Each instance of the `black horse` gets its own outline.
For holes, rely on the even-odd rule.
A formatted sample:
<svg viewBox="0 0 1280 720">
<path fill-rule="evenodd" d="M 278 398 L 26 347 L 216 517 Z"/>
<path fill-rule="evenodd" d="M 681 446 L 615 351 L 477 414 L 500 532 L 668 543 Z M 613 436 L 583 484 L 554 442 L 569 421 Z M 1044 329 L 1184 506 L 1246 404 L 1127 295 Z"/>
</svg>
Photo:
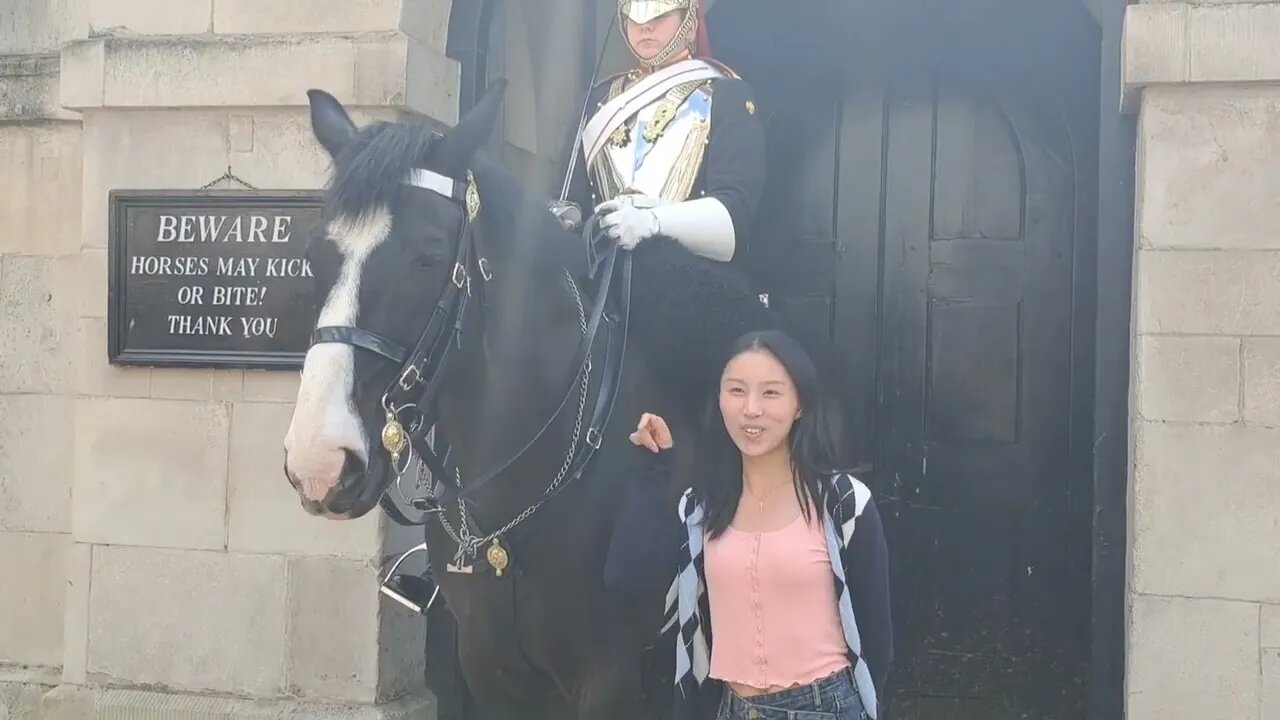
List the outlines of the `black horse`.
<svg viewBox="0 0 1280 720">
<path fill-rule="evenodd" d="M 310 91 L 313 133 L 334 160 L 325 223 L 308 251 L 316 280 L 318 328 L 306 357 L 296 409 L 285 443 L 287 474 L 309 512 L 336 518 L 356 518 L 373 509 L 412 453 L 431 458 L 424 425 L 447 437 L 449 477 L 437 477 L 440 505 L 425 526 L 429 557 L 445 600 L 457 619 L 460 664 L 482 717 L 600 718 L 663 717 L 670 712 L 673 647 L 658 642 L 669 578 L 625 594 L 606 589 L 602 579 L 605 556 L 627 478 L 652 470 L 653 457 L 626 440 L 642 411 L 663 413 L 679 438 L 694 420 L 693 383 L 710 388 L 722 348 L 737 334 L 769 322 L 744 282 L 660 237 L 632 251 L 631 342 L 619 343 L 624 328 L 617 300 L 596 313 L 600 285 L 616 275 L 594 263 L 581 236 L 563 229 L 541 202 L 526 196 L 516 179 L 481 150 L 494 125 L 503 89 L 499 83 L 453 129 L 438 134 L 425 124 L 380 122 L 357 128 L 333 96 Z M 684 482 L 675 471 L 662 490 L 673 513 Z M 612 421 L 601 427 L 601 408 L 612 409 Z M 401 432 L 413 437 L 411 447 L 398 447 Z M 580 460 L 594 451 L 584 474 Z"/>
</svg>

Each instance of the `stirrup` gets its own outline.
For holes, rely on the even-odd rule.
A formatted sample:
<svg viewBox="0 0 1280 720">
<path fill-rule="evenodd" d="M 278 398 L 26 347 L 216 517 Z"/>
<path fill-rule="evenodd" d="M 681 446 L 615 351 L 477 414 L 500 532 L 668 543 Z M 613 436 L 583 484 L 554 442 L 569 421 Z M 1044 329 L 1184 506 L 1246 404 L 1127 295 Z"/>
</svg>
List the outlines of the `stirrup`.
<svg viewBox="0 0 1280 720">
<path fill-rule="evenodd" d="M 404 573 L 399 573 L 390 577 L 380 585 L 380 592 L 395 601 L 412 611 L 419 614 L 426 615 L 439 593 L 439 586 L 434 581 L 429 574 L 415 575 Z"/>
<path fill-rule="evenodd" d="M 433 578 L 429 560 L 425 570 L 419 575 L 395 572 L 401 563 L 416 552 L 426 552 L 426 543 L 423 542 L 402 554 L 389 569 L 379 584 L 379 592 L 418 614 L 425 615 L 438 597 L 439 587 Z"/>
</svg>

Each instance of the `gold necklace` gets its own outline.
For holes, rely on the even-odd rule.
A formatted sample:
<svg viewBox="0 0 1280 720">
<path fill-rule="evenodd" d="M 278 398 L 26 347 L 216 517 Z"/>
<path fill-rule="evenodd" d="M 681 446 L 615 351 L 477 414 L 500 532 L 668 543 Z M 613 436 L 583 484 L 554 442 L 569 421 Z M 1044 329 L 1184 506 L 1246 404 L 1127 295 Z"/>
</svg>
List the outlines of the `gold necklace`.
<svg viewBox="0 0 1280 720">
<path fill-rule="evenodd" d="M 746 487 L 744 483 L 747 493 L 751 495 L 757 499 L 758 512 L 763 515 L 765 511 L 765 504 L 769 498 L 777 488 L 785 484 L 786 483 L 777 483 L 762 495 L 758 495 L 748 487 Z"/>
</svg>

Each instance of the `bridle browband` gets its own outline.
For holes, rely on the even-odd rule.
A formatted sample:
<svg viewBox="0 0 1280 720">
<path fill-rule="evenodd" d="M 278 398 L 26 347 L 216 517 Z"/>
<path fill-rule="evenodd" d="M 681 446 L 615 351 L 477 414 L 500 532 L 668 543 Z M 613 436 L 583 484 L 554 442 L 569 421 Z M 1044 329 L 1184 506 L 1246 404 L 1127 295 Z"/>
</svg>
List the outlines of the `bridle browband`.
<svg viewBox="0 0 1280 720">
<path fill-rule="evenodd" d="M 421 520 L 410 520 L 394 505 L 386 489 L 378 501 L 389 517 L 400 525 L 422 525 L 435 514 L 459 545 L 458 558 L 473 554 L 479 545 L 492 539 L 496 548 L 498 536 L 531 516 L 540 506 L 582 475 L 600 445 L 616 398 L 626 341 L 631 275 L 630 253 L 621 259 L 619 321 L 610 332 L 600 382 L 581 448 L 577 447 L 578 425 L 564 466 L 539 501 L 495 533 L 481 535 L 466 512 L 465 503 L 474 493 L 498 477 L 540 440 L 564 410 L 581 379 L 583 395 L 577 422 L 582 424 L 591 365 L 591 355 L 619 258 L 616 244 L 610 243 L 602 255 L 592 260 L 590 274 L 600 277 L 589 320 L 582 314 L 582 336 L 563 399 L 534 436 L 521 449 L 484 476 L 463 486 L 458 469 L 437 454 L 425 437 L 438 418 L 437 402 L 445 363 L 453 347 L 460 347 L 466 309 L 471 295 L 473 271 L 487 284 L 494 277 L 488 259 L 478 252 L 474 226 L 479 217 L 480 199 L 474 177 L 469 169 L 464 180 L 457 180 L 423 168 L 414 168 L 404 183 L 437 193 L 461 207 L 462 216 L 454 265 L 448 282 L 415 346 L 410 350 L 385 337 L 354 326 L 320 326 L 313 331 L 310 344 L 339 343 L 355 346 L 400 366 L 398 372 L 385 391 L 381 401 L 386 420 L 381 433 L 381 443 L 390 456 L 397 478 L 409 468 L 409 455 L 416 451 L 432 474 L 432 479 L 456 493 L 462 525 L 462 538 L 448 525 L 439 502 L 432 496 L 413 502 L 425 514 Z M 568 281 L 581 310 L 581 299 L 570 275 Z M 592 223 L 585 223 L 584 234 L 590 240 Z M 501 575 L 491 549 L 489 559 Z"/>
</svg>

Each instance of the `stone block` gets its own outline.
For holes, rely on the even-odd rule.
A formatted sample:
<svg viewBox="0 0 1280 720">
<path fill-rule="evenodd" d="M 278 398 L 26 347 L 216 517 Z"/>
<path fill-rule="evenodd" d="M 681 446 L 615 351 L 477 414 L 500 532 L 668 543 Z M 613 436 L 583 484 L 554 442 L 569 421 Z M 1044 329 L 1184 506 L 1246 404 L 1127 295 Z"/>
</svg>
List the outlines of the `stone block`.
<svg viewBox="0 0 1280 720">
<path fill-rule="evenodd" d="M 1269 2 L 1241 2 L 1186 3 L 1182 2 L 1148 2 L 1127 5 L 1122 43 L 1123 103 L 1126 110 L 1135 110 L 1141 89 L 1160 84 L 1199 83 L 1238 83 L 1272 81 L 1280 77 L 1280 50 L 1273 39 L 1280 31 L 1280 5 Z"/>
<path fill-rule="evenodd" d="M 302 108 L 292 109 L 267 108 L 255 113 L 250 124 L 239 122 L 233 117 L 233 148 L 231 159 L 233 172 L 259 186 L 292 189 L 317 189 L 324 186 L 330 167 L 330 159 L 312 133 L 308 111 Z M 248 149 L 241 151 L 234 150 L 234 143 Z"/>
<path fill-rule="evenodd" d="M 380 637 L 378 631 L 379 599 L 376 568 L 367 563 L 325 558 L 290 558 L 288 571 L 289 605 L 288 659 L 286 673 L 287 690 L 290 695 L 345 701 L 373 703 L 376 695 L 380 641 L 399 641 Z"/>
<path fill-rule="evenodd" d="M 1280 314 L 1274 310 L 1280 306 L 1280 252 L 1235 252 L 1159 251 L 1143 250 L 1138 253 L 1134 295 L 1135 301 L 1136 331 L 1140 334 L 1178 333 L 1216 335 L 1280 335 Z"/>
<path fill-rule="evenodd" d="M 83 720 L 88 718 L 142 720 L 297 720 L 437 720 L 435 700 L 428 691 L 390 703 L 373 706 L 279 698 L 257 699 L 189 693 L 167 692 L 162 689 L 131 689 L 107 687 L 87 687 L 68 684 L 51 688 L 32 685 L 0 685 L 0 719 Z M 12 715 L 5 714 L 6 703 Z"/>
<path fill-rule="evenodd" d="M 54 697 L 57 689 L 48 685 L 15 681 L 0 683 L 0 720 L 25 720 L 29 718 L 38 718 L 42 720 L 69 720 L 76 717 L 83 718 L 88 716 L 87 712 L 74 716 L 64 715 L 64 709 Z M 83 704 L 80 710 L 89 710 Z"/>
<path fill-rule="evenodd" d="M 1268 3 L 1232 4 L 1198 4 L 1190 7 L 1187 31 L 1187 78 L 1193 82 L 1228 82 L 1270 80 L 1280 79 L 1280 46 L 1275 40 L 1280 34 L 1280 5 Z"/>
<path fill-rule="evenodd" d="M 1280 179 L 1273 169 L 1280 164 L 1280 137 L 1273 130 L 1280 122 L 1280 88 L 1204 88 L 1151 91 L 1146 95 L 1140 127 L 1142 151 L 1138 168 L 1142 190 L 1138 207 L 1137 230 L 1142 248 L 1280 249 L 1280 233 L 1275 233 L 1276 205 L 1269 200 L 1280 194 Z"/>
<path fill-rule="evenodd" d="M 153 0 L 88 0 L 90 30 L 95 34 L 190 35 L 209 32 L 211 23 L 211 0 L 164 0 L 160 3 Z"/>
<path fill-rule="evenodd" d="M 153 368 L 151 378 L 151 397 L 158 399 L 193 400 L 212 400 L 213 370 L 201 368 Z"/>
<path fill-rule="evenodd" d="M 1153 83 L 1172 82 L 1185 79 L 1187 46 L 1186 42 L 1188 7 L 1181 3 L 1130 4 L 1126 8 L 1122 44 L 1122 87 L 1128 90 L 1135 90 Z"/>
<path fill-rule="evenodd" d="M 1280 602 L 1280 572 L 1259 572 L 1260 568 L 1280 568 L 1280 494 L 1274 490 L 1280 485 L 1280 429 L 1250 428 L 1240 426 L 1178 425 L 1139 423 L 1134 448 L 1135 467 L 1132 486 L 1132 588 L 1141 593 L 1229 598 L 1266 602 Z"/>
<path fill-rule="evenodd" d="M 68 391 L 73 384 L 74 357 L 68 352 L 74 343 L 75 323 L 71 313 L 75 297 L 71 282 L 74 277 L 75 259 L 71 256 L 56 258 L 32 256 L 0 255 L 0 369 L 0 393 L 59 393 Z"/>
<path fill-rule="evenodd" d="M 60 82 L 59 75 L 59 57 L 55 52 L 50 54 L 5 56 L 0 54 L 0 104 L 0 121 L 26 121 L 59 120 L 78 121 L 78 116 L 61 108 L 59 101 Z"/>
<path fill-rule="evenodd" d="M 242 370 L 213 370 L 212 383 L 213 400 L 239 401 L 243 394 L 243 381 L 244 375 Z"/>
<path fill-rule="evenodd" d="M 147 397 L 151 394 L 151 369 L 146 367 L 127 367 L 111 365 L 108 360 L 108 345 L 106 321 L 102 318 L 81 318 L 77 322 L 73 354 L 76 371 L 75 378 L 75 392 L 84 396 Z"/>
<path fill-rule="evenodd" d="M 106 59 L 105 44 L 100 38 L 91 40 L 81 40 L 67 44 L 61 51 L 59 82 L 59 102 L 65 109 L 78 109 L 102 106 L 104 99 L 104 84 Z"/>
<path fill-rule="evenodd" d="M 450 125 L 456 124 L 459 119 L 459 101 L 461 86 L 461 65 L 438 49 L 409 40 L 406 44 L 405 104 L 408 108 Z"/>
<path fill-rule="evenodd" d="M 269 34 L 350 33 L 392 31 L 400 29 L 400 8 L 402 0 L 277 0 L 267 3 L 256 0 L 213 0 L 213 32 L 220 34 Z"/>
<path fill-rule="evenodd" d="M 105 318 L 107 313 L 108 289 L 108 265 L 106 249 L 101 248 L 88 248 L 79 253 L 76 259 L 77 273 L 75 288 L 77 298 L 75 304 L 74 311 L 78 317 Z M 74 212 L 75 218 L 79 220 L 81 212 Z"/>
<path fill-rule="evenodd" d="M 89 247 L 106 248 L 108 240 L 109 191 L 117 189 L 197 188 L 224 174 L 228 164 L 227 118 L 224 113 L 193 110 L 158 110 L 123 113 L 117 112 L 87 112 L 84 122 L 84 166 L 83 243 Z"/>
<path fill-rule="evenodd" d="M 1261 613 L 1261 647 L 1266 648 L 1280 649 L 1280 604 L 1267 604 L 1262 606 Z"/>
<path fill-rule="evenodd" d="M 62 105 L 72 109 L 187 107 L 307 107 L 306 90 L 322 88 L 349 106 L 400 106 L 447 121 L 455 118 L 460 66 L 440 51 L 424 46 L 404 33 L 398 33 L 354 38 L 326 35 L 208 37 L 174 36 L 100 38 L 70 47 L 62 53 L 64 72 L 85 75 L 62 82 Z M 244 77 L 255 77 L 255 83 L 242 82 Z M 138 77 L 148 77 L 147 83 L 135 82 Z"/>
<path fill-rule="evenodd" d="M 295 372 L 264 370 L 245 370 L 244 375 L 244 382 L 243 391 L 245 400 L 253 402 L 285 402 L 292 403 L 296 401 L 301 376 Z"/>
<path fill-rule="evenodd" d="M 1272 648 L 1262 650 L 1261 661 L 1260 696 L 1261 708 L 1260 720 L 1280 720 L 1280 649 Z"/>
<path fill-rule="evenodd" d="M 0 532 L 0 568 L 4 569 L 4 580 L 0 585 L 0 664 L 10 664 L 55 667 L 62 663 L 63 617 L 66 575 L 66 558 L 71 539 L 66 534 Z"/>
<path fill-rule="evenodd" d="M 281 692 L 284 651 L 284 633 L 287 626 L 284 559 L 277 557 L 147 548 L 97 547 L 94 551 L 88 654 L 89 680 L 103 684 L 157 684 L 177 689 L 273 697 Z"/>
<path fill-rule="evenodd" d="M 283 471 L 283 441 L 292 413 L 292 406 L 274 403 L 237 403 L 232 410 L 229 486 L 228 494 L 229 514 L 228 547 L 233 551 L 374 558 L 379 555 L 381 526 L 380 513 L 373 512 L 358 520 L 336 521 L 310 515 L 302 509 L 298 495 L 288 482 Z"/>
<path fill-rule="evenodd" d="M 76 412 L 75 480 L 73 489 L 72 524 L 75 539 L 85 542 L 162 547 L 224 549 L 225 545 L 226 486 L 228 457 L 229 413 L 224 404 L 176 401 L 105 398 L 78 400 Z"/>
<path fill-rule="evenodd" d="M 74 253 L 80 246 L 79 208 L 81 193 L 81 130 L 77 125 L 66 123 L 44 123 L 32 125 L 0 125 L 0 226 L 5 229 L 0 235 L 0 253 L 59 256 Z"/>
<path fill-rule="evenodd" d="M 1257 640 L 1257 604 L 1190 598 L 1170 598 L 1140 595 L 1133 598 L 1129 634 L 1129 661 L 1126 716 L 1133 718 L 1165 718 L 1172 720 L 1207 718 L 1257 718 L 1259 705 L 1259 658 Z"/>
<path fill-rule="evenodd" d="M 1268 426 L 1280 426 L 1280 338 L 1258 338 L 1244 338 L 1243 385 L 1243 408 L 1245 423 Z"/>
<path fill-rule="evenodd" d="M 379 653 L 378 702 L 384 702 L 396 698 L 415 697 L 424 692 L 426 663 L 425 652 L 428 626 L 422 617 L 391 603 L 380 600 L 379 611 Z"/>
<path fill-rule="evenodd" d="M 82 44 L 98 46 L 99 59 L 91 47 L 76 48 L 76 71 L 92 75 L 100 58 L 101 70 L 96 79 L 78 79 L 75 92 L 68 93 L 65 79 L 63 104 L 71 109 L 110 108 L 306 106 L 306 89 L 316 87 L 327 89 L 346 103 L 354 98 L 355 44 L 349 39 L 328 36 L 236 38 L 167 36 L 99 38 Z M 64 72 L 69 72 L 67 58 L 68 51 L 64 51 Z M 148 77 L 147 83 L 135 82 L 138 77 Z M 255 82 L 243 82 L 246 77 L 253 77 Z"/>
<path fill-rule="evenodd" d="M 4 18 L 0 25 L 0 55 L 19 54 L 56 51 L 66 42 L 76 37 L 87 36 L 86 0 L 7 0 L 4 4 Z"/>
<path fill-rule="evenodd" d="M 401 31 L 414 37 L 427 46 L 442 54 L 447 50 L 449 24 L 452 3 L 444 3 L 437 0 L 401 0 Z"/>
<path fill-rule="evenodd" d="M 71 485 L 74 416 L 72 399 L 64 396 L 32 395 L 0 395 L 0 526 L 0 530 L 57 533 L 70 533 L 69 509 Z"/>
<path fill-rule="evenodd" d="M 1137 343 L 1137 393 L 1140 416 L 1149 420 L 1201 422 L 1233 422 L 1240 416 L 1240 342 L 1238 338 L 1214 337 L 1142 336 Z"/>
<path fill-rule="evenodd" d="M 69 549 L 66 564 L 66 589 L 63 625 L 63 649 L 62 682 L 82 685 L 87 682 L 87 656 L 92 568 L 93 546 L 82 543 L 72 543 Z"/>
</svg>

